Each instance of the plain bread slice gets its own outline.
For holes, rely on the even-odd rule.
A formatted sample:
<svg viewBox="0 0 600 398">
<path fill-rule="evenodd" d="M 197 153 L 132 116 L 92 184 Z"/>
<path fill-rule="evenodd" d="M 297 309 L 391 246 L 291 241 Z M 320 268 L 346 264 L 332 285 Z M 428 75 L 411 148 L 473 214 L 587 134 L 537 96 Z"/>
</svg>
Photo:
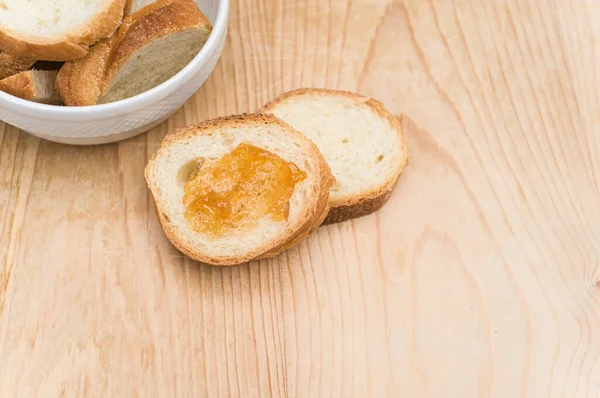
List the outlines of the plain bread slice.
<svg viewBox="0 0 600 398">
<path fill-rule="evenodd" d="M 265 106 L 260 112 L 272 114 L 284 120 L 316 143 L 330 166 L 337 181 L 331 192 L 330 199 L 331 209 L 325 221 L 326 224 L 345 220 L 369 214 L 381 208 L 391 194 L 407 162 L 408 155 L 406 141 L 400 121 L 388 112 L 380 102 L 368 97 L 349 92 L 321 89 L 300 89 L 284 94 Z"/>
<path fill-rule="evenodd" d="M 89 46 L 104 38 L 110 37 L 122 22 L 124 9 L 126 0 L 0 0 L 0 49 L 12 55 L 38 60 L 59 61 L 71 60 L 83 57 L 87 54 Z"/>
</svg>

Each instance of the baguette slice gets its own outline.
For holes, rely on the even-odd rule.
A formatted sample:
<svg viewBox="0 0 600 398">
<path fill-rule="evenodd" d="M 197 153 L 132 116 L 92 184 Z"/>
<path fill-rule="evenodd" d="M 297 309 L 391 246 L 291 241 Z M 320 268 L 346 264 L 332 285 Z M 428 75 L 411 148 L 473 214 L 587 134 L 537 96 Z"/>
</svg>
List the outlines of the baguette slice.
<svg viewBox="0 0 600 398">
<path fill-rule="evenodd" d="M 109 39 L 103 40 L 91 49 L 89 55 L 84 58 L 66 63 L 61 70 L 57 79 L 57 90 L 67 106 L 86 106 L 116 101 L 137 95 L 151 89 L 169 79 L 185 67 L 200 50 L 208 38 L 212 29 L 211 24 L 193 0 L 158 0 L 146 6 L 127 17 L 115 35 Z"/>
<path fill-rule="evenodd" d="M 103 38 L 110 37 L 122 22 L 126 0 L 0 0 L 0 49 L 12 55 L 38 60 L 57 61 L 63 61 L 81 58 L 87 54 L 89 46 Z"/>
<path fill-rule="evenodd" d="M 337 181 L 331 192 L 330 199 L 331 209 L 324 224 L 339 222 L 369 214 L 381 208 L 390 196 L 407 162 L 407 145 L 400 121 L 388 112 L 381 103 L 373 99 L 349 92 L 320 89 L 301 89 L 284 94 L 263 108 L 261 112 L 275 115 L 290 124 L 316 143 L 330 166 Z"/>
<path fill-rule="evenodd" d="M 159 220 L 168 239 L 181 251 L 194 260 L 220 266 L 241 264 L 251 260 L 274 256 L 289 247 L 291 241 L 297 242 L 297 237 L 313 230 L 321 224 L 329 208 L 328 201 L 329 192 L 334 180 L 329 167 L 316 146 L 304 136 L 282 121 L 270 115 L 237 115 L 208 121 L 179 130 L 165 139 L 146 167 L 145 177 L 154 199 Z M 267 217 L 262 218 L 251 230 L 240 230 L 221 237 L 215 237 L 197 232 L 191 228 L 184 216 L 185 207 L 183 203 L 185 177 L 181 178 L 181 173 L 194 158 L 218 159 L 234 150 L 242 142 L 265 149 L 294 164 L 306 173 L 306 179 L 295 185 L 289 204 L 289 215 L 287 221 L 274 221 Z"/>
<path fill-rule="evenodd" d="M 30 70 L 11 76 L 0 81 L 0 90 L 12 95 L 23 99 L 40 103 L 56 105 L 62 104 L 62 101 L 55 91 L 54 86 L 57 71 L 34 70 Z"/>
<path fill-rule="evenodd" d="M 22 72 L 26 71 L 31 68 L 35 61 L 30 59 L 15 57 L 6 53 L 0 52 L 0 81 L 6 78 Z"/>
</svg>

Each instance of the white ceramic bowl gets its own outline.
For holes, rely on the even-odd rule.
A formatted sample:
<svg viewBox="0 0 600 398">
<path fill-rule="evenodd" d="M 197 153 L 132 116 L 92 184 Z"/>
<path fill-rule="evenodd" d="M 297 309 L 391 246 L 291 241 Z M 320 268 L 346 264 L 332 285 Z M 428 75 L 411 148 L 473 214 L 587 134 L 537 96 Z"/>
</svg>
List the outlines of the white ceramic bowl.
<svg viewBox="0 0 600 398">
<path fill-rule="evenodd" d="M 193 60 L 175 76 L 151 90 L 127 99 L 107 104 L 83 107 L 69 107 L 45 105 L 23 100 L 0 91 L 0 120 L 4 121 L 41 138 L 56 142 L 85 145 L 106 143 L 126 139 L 146 131 L 165 120 L 184 104 L 200 87 L 212 72 L 221 54 L 226 39 L 229 8 L 229 0 L 195 0 L 213 25 L 213 30 L 205 45 Z"/>
</svg>

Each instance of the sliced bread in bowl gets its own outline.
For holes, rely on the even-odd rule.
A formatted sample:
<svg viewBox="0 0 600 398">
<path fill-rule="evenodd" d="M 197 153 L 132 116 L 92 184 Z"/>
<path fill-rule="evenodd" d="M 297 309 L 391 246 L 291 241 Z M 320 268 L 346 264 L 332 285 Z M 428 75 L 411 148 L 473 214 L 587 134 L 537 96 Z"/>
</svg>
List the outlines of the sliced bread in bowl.
<svg viewBox="0 0 600 398">
<path fill-rule="evenodd" d="M 67 106 L 85 106 L 112 102 L 131 97 L 151 89 L 172 77 L 187 65 L 200 50 L 208 38 L 212 30 L 211 24 L 193 0 L 158 0 L 142 8 L 124 19 L 123 23 L 114 36 L 99 43 L 91 49 L 88 56 L 65 64 L 61 70 L 57 79 L 57 90 Z"/>
<path fill-rule="evenodd" d="M 237 115 L 208 121 L 187 127 L 167 136 L 146 167 L 145 177 L 155 202 L 158 217 L 168 239 L 181 251 L 192 259 L 214 265 L 234 265 L 261 258 L 273 256 L 288 248 L 291 242 L 313 230 L 321 224 L 329 209 L 328 196 L 334 181 L 329 167 L 314 143 L 282 121 L 270 115 Z M 215 234 L 209 229 L 219 224 L 215 219 L 197 218 L 190 205 L 215 194 L 224 195 L 226 191 L 230 195 L 223 206 L 241 199 L 242 206 L 235 204 L 228 217 L 235 222 L 227 229 Z M 256 148 L 285 163 L 267 163 L 251 169 L 240 169 L 236 166 L 217 166 L 247 145 Z M 210 189 L 194 197 L 189 189 L 201 173 L 209 173 L 215 179 L 204 181 Z M 285 164 L 303 174 L 303 178 L 290 183 Z M 264 209 L 271 209 L 273 203 L 287 212 L 284 218 L 278 218 Z M 277 197 L 276 202 L 262 203 L 263 198 L 273 200 L 272 192 L 278 193 L 287 192 L 288 197 Z M 245 158 L 236 157 L 243 165 L 254 164 Z M 212 217 L 218 209 L 207 212 Z M 264 154 L 255 159 L 264 159 Z"/>
<path fill-rule="evenodd" d="M 381 103 L 371 98 L 348 92 L 322 89 L 301 89 L 284 94 L 265 106 L 261 112 L 277 116 L 304 134 L 318 146 L 331 168 L 337 182 L 331 190 L 330 199 L 331 208 L 325 220 L 325 224 L 343 221 L 372 213 L 382 207 L 392 193 L 407 162 L 408 155 L 406 141 L 400 121 L 388 112 Z"/>
<path fill-rule="evenodd" d="M 57 71 L 47 70 L 31 70 L 22 72 L 4 79 L 0 81 L 0 90 L 17 97 L 27 100 L 35 102 L 53 105 L 61 105 L 62 101 L 55 91 L 54 87 Z"/>
<path fill-rule="evenodd" d="M 27 58 L 22 58 L 13 56 L 0 51 L 0 80 L 1 80 L 19 73 L 26 71 L 32 67 L 35 61 Z"/>
<path fill-rule="evenodd" d="M 193 0 L 159 0 L 132 14 L 133 18 L 139 12 L 149 9 L 155 10 L 135 20 L 127 30 L 126 34 L 115 44 L 105 76 L 103 92 L 97 103 L 107 103 L 134 96 L 158 86 L 179 72 L 197 55 L 206 42 L 212 30 L 212 25 Z"/>
<path fill-rule="evenodd" d="M 39 60 L 56 61 L 63 61 L 81 58 L 87 54 L 89 46 L 104 38 L 111 36 L 122 22 L 124 9 L 126 0 L 0 0 L 0 49 L 12 55 Z"/>
</svg>

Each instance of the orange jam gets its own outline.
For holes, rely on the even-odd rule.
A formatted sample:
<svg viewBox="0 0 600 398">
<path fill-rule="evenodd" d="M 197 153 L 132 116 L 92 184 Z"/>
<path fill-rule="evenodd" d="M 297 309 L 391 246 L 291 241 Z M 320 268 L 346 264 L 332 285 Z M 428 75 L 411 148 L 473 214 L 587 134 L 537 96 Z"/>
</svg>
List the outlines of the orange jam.
<svg viewBox="0 0 600 398">
<path fill-rule="evenodd" d="M 255 226 L 258 220 L 266 216 L 276 221 L 286 221 L 289 214 L 289 202 L 296 184 L 302 182 L 307 174 L 295 165 L 266 150 L 248 144 L 242 143 L 230 153 L 217 160 L 205 162 L 194 170 L 185 184 L 183 202 L 186 208 L 185 217 L 195 231 L 221 237 L 235 230 L 246 230 Z"/>
</svg>

